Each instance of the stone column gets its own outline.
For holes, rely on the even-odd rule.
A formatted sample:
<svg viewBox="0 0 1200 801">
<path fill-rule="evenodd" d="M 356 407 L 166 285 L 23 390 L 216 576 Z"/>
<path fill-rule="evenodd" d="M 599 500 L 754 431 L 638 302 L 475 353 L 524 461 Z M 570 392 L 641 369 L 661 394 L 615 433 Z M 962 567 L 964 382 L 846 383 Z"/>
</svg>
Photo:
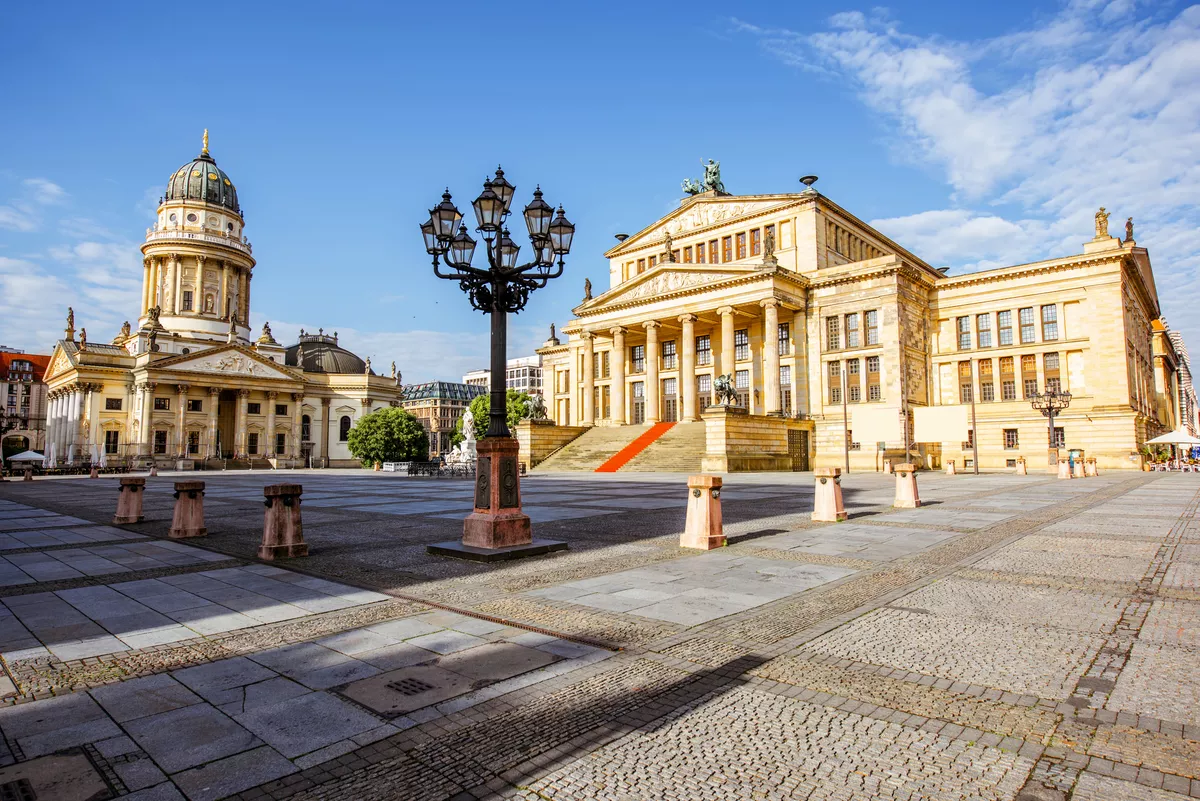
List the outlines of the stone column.
<svg viewBox="0 0 1200 801">
<path fill-rule="evenodd" d="M 196 265 L 193 286 L 193 294 L 192 313 L 201 313 L 203 310 L 203 276 L 204 272 L 205 256 L 201 255 L 196 257 Z"/>
<path fill-rule="evenodd" d="M 645 396 L 646 412 L 644 421 L 648 424 L 653 424 L 659 422 L 661 413 L 660 408 L 660 397 L 659 370 L 660 356 L 658 338 L 658 329 L 661 324 L 655 321 L 648 321 L 642 324 L 646 331 L 647 343 L 646 341 L 645 373 L 646 377 Z"/>
<path fill-rule="evenodd" d="M 183 287 L 182 276 L 182 262 L 178 254 L 172 253 L 170 256 L 170 272 L 172 276 L 173 284 L 173 290 L 172 305 L 174 313 L 178 314 L 182 309 L 183 305 L 182 300 L 182 291 Z"/>
<path fill-rule="evenodd" d="M 144 315 L 151 305 L 153 279 L 152 272 L 152 260 L 149 258 L 143 258 L 144 271 L 141 314 Z"/>
<path fill-rule="evenodd" d="M 153 445 L 153 439 L 151 425 L 151 416 L 153 401 L 153 394 L 157 384 L 153 382 L 145 382 L 140 385 L 139 390 L 142 400 L 140 418 L 140 441 L 139 454 L 145 456 L 152 455 Z"/>
<path fill-rule="evenodd" d="M 583 389 L 581 425 L 586 426 L 595 425 L 595 342 L 593 334 L 584 331 L 581 335 L 583 342 Z"/>
<path fill-rule="evenodd" d="M 177 441 L 176 451 L 180 459 L 187 458 L 187 437 L 186 420 L 188 395 L 190 387 L 185 384 L 178 384 L 177 389 L 177 401 L 178 405 L 177 416 Z"/>
<path fill-rule="evenodd" d="M 303 393 L 299 393 L 293 392 L 291 396 L 293 407 L 292 437 L 293 447 L 292 458 L 300 458 L 302 451 L 301 440 L 302 432 L 302 409 Z"/>
<path fill-rule="evenodd" d="M 222 319 L 227 319 L 227 303 L 229 296 L 229 286 L 231 278 L 231 270 L 229 262 L 222 263 L 222 272 L 221 276 L 219 306 L 216 310 L 217 315 Z"/>
<path fill-rule="evenodd" d="M 238 312 L 238 319 L 241 324 L 248 326 L 249 296 L 249 270 L 241 270 L 239 273 Z"/>
<path fill-rule="evenodd" d="M 137 387 L 133 382 L 125 384 L 125 398 L 124 402 L 125 420 L 123 443 L 125 452 L 117 455 L 123 455 L 137 454 L 137 442 L 134 437 L 134 425 L 137 418 L 136 403 L 138 395 Z"/>
<path fill-rule="evenodd" d="M 578 358 L 578 347 L 568 347 L 567 376 L 568 408 L 564 424 L 573 426 L 577 425 L 580 417 L 580 408 L 577 402 L 578 384 L 577 372 Z"/>
<path fill-rule="evenodd" d="M 327 466 L 329 458 L 329 433 L 330 421 L 329 416 L 331 399 L 326 397 L 321 399 L 321 429 L 322 433 L 321 438 L 321 457 L 324 461 L 324 465 Z"/>
<path fill-rule="evenodd" d="M 58 400 L 59 396 L 57 392 L 50 392 L 47 397 L 47 410 L 45 428 L 45 446 L 47 450 L 47 455 L 51 444 L 58 445 L 55 436 L 57 422 Z"/>
<path fill-rule="evenodd" d="M 85 438 L 89 445 L 96 445 L 98 451 L 104 447 L 103 435 L 101 431 L 99 419 L 99 401 L 103 388 L 102 384 L 87 384 L 88 389 L 85 406 L 85 414 L 87 437 Z"/>
<path fill-rule="evenodd" d="M 765 328 L 763 349 L 764 353 L 763 363 L 764 413 L 769 415 L 780 413 L 780 398 L 778 336 L 779 332 L 778 319 L 779 302 L 773 298 L 763 300 L 760 304 L 764 308 Z"/>
<path fill-rule="evenodd" d="M 619 326 L 611 329 L 610 332 L 613 338 L 613 349 L 610 357 L 611 361 L 612 381 L 611 399 L 612 409 L 612 422 L 616 424 L 625 424 L 627 419 L 625 405 L 625 360 L 626 356 L 625 341 L 625 329 Z"/>
<path fill-rule="evenodd" d="M 217 448 L 218 416 L 220 387 L 208 387 L 208 429 L 209 427 L 207 450 L 210 458 L 219 458 L 220 454 Z"/>
<path fill-rule="evenodd" d="M 235 457 L 243 457 L 248 454 L 247 445 L 247 407 L 250 390 L 240 388 L 237 392 L 237 404 L 235 430 L 235 445 L 234 449 Z"/>
<path fill-rule="evenodd" d="M 161 307 L 162 300 L 160 293 L 162 282 L 163 263 L 161 258 L 154 258 L 152 265 L 153 286 L 151 294 L 151 306 L 157 306 Z"/>
<path fill-rule="evenodd" d="M 679 373 L 679 381 L 682 398 L 682 409 L 681 422 L 694 422 L 698 419 L 697 406 L 696 366 L 696 346 L 694 328 L 696 316 L 691 314 L 684 314 L 677 319 L 682 323 L 681 344 L 682 355 Z"/>
<path fill-rule="evenodd" d="M 806 311 L 799 309 L 794 312 L 791 330 L 793 343 L 792 392 L 790 414 L 796 416 L 807 409 L 803 399 L 807 399 L 808 376 L 807 371 L 807 324 Z M 881 389 L 886 386 L 886 377 L 882 372 L 883 368 L 881 363 Z"/>
<path fill-rule="evenodd" d="M 736 352 L 734 342 L 734 311 L 732 307 L 725 306 L 718 309 L 717 313 L 721 316 L 721 348 L 720 375 L 730 375 L 730 380 L 734 381 L 736 372 L 735 361 Z"/>
<path fill-rule="evenodd" d="M 272 458 L 275 456 L 276 412 L 275 408 L 278 392 L 274 391 L 267 392 L 267 422 L 266 437 L 267 441 L 266 448 L 266 454 L 267 458 Z"/>
</svg>

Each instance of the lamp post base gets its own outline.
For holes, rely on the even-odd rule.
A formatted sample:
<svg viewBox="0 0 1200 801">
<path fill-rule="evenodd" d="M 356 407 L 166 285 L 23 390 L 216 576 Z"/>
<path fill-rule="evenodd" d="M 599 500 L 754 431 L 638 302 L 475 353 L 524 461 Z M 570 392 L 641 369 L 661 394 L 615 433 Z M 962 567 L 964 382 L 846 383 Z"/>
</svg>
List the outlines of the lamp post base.
<svg viewBox="0 0 1200 801">
<path fill-rule="evenodd" d="M 533 540 L 530 518 L 521 511 L 518 458 L 519 446 L 516 438 L 502 437 L 485 437 L 477 442 L 477 470 L 475 486 L 474 510 L 464 521 L 463 545 L 475 548 L 493 549 L 529 545 Z"/>
</svg>

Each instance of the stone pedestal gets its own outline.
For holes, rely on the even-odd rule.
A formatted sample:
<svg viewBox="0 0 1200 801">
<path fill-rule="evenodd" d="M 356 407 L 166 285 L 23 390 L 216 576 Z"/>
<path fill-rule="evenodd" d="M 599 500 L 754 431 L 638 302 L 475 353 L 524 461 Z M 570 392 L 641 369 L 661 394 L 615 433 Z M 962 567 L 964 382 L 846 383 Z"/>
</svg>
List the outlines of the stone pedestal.
<svg viewBox="0 0 1200 801">
<path fill-rule="evenodd" d="M 1016 461 L 1016 474 L 1024 476 L 1028 474 L 1027 464 L 1025 458 L 1018 458 Z"/>
<path fill-rule="evenodd" d="M 886 474 L 893 474 L 893 466 L 891 460 L 885 460 L 883 464 L 883 472 Z"/>
<path fill-rule="evenodd" d="M 1071 469 L 1073 478 L 1085 478 L 1085 466 L 1083 460 L 1077 460 L 1072 463 Z"/>
<path fill-rule="evenodd" d="M 688 478 L 688 499 L 685 530 L 681 537 L 679 546 L 707 550 L 726 546 L 726 541 L 723 530 L 720 496 L 722 481 L 720 477 L 704 475 L 693 475 Z"/>
<path fill-rule="evenodd" d="M 158 470 L 156 465 L 152 465 L 149 471 L 149 477 L 158 477 Z"/>
<path fill-rule="evenodd" d="M 94 479 L 98 478 L 99 476 L 97 467 L 93 465 L 90 469 L 89 478 Z"/>
<path fill-rule="evenodd" d="M 1087 458 L 1084 463 L 1084 475 L 1088 477 L 1094 477 L 1098 476 L 1098 470 L 1096 458 Z"/>
<path fill-rule="evenodd" d="M 1073 477 L 1069 461 L 1065 459 L 1061 459 L 1058 463 L 1057 477 L 1060 479 L 1072 479 Z"/>
<path fill-rule="evenodd" d="M 205 483 L 201 481 L 179 481 L 174 484 L 175 490 L 174 494 L 175 502 L 173 521 L 169 534 L 172 539 L 205 536 L 207 532 L 204 522 L 203 501 Z"/>
<path fill-rule="evenodd" d="M 915 508 L 922 505 L 919 498 L 916 475 L 916 465 L 909 463 L 905 463 L 896 466 L 896 491 L 894 507 L 899 508 Z"/>
<path fill-rule="evenodd" d="M 437 543 L 426 547 L 429 553 L 484 562 L 538 555 L 567 548 L 567 543 L 560 541 L 538 540 L 533 539 L 530 518 L 521 511 L 519 475 L 519 442 L 513 437 L 486 437 L 476 442 L 476 479 L 474 489 L 474 511 L 465 518 L 462 541 Z"/>
<path fill-rule="evenodd" d="M 1047 471 L 1052 474 L 1057 473 L 1059 461 L 1059 452 L 1057 448 L 1049 448 L 1047 452 Z"/>
<path fill-rule="evenodd" d="M 25 469 L 23 479 L 25 481 L 33 481 L 33 470 L 31 466 L 27 466 Z"/>
<path fill-rule="evenodd" d="M 297 484 L 278 484 L 264 487 L 265 507 L 263 538 L 258 554 L 262 560 L 308 556 L 308 550 L 303 538 L 301 514 L 301 500 L 302 486 Z"/>
<path fill-rule="evenodd" d="M 946 461 L 944 470 L 946 475 L 956 475 L 955 461 L 953 460 Z"/>
<path fill-rule="evenodd" d="M 815 481 L 814 509 L 811 520 L 821 522 L 840 522 L 847 519 L 840 484 L 841 468 L 818 468 L 814 471 Z"/>
<path fill-rule="evenodd" d="M 144 518 L 143 513 L 143 497 L 146 480 L 144 477 L 121 477 L 119 485 L 119 493 L 117 510 L 113 520 L 113 524 L 128 524 L 142 522 Z"/>
</svg>

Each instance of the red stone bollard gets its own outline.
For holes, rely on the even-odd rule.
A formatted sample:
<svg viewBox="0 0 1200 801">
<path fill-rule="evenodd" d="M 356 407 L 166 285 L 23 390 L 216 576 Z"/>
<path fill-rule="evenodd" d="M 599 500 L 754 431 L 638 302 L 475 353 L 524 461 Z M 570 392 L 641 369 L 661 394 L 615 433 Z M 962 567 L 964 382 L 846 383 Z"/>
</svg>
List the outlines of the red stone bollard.
<svg viewBox="0 0 1200 801">
<path fill-rule="evenodd" d="M 947 460 L 945 466 L 945 475 L 956 475 L 956 469 L 954 460 Z"/>
<path fill-rule="evenodd" d="M 841 468 L 818 468 L 814 470 L 815 484 L 814 510 L 810 519 L 819 522 L 840 522 L 848 519 L 844 506 L 840 482 Z"/>
<path fill-rule="evenodd" d="M 207 532 L 204 522 L 203 500 L 205 485 L 204 481 L 179 481 L 174 484 L 175 490 L 174 494 L 175 502 L 173 521 L 168 535 L 173 539 L 205 536 Z"/>
<path fill-rule="evenodd" d="M 891 460 L 884 460 L 883 472 L 886 474 L 893 474 L 893 465 Z"/>
<path fill-rule="evenodd" d="M 146 481 L 144 477 L 122 477 L 120 480 L 117 512 L 113 520 L 113 524 L 128 524 L 142 522 L 144 518 L 143 513 L 143 495 Z"/>
<path fill-rule="evenodd" d="M 278 484 L 264 487 L 265 507 L 263 538 L 258 555 L 263 560 L 308 556 L 308 550 L 303 538 L 301 515 L 301 500 L 302 486 L 298 484 Z"/>
<path fill-rule="evenodd" d="M 1071 467 L 1073 478 L 1085 478 L 1085 466 L 1083 460 L 1076 460 Z"/>
<path fill-rule="evenodd" d="M 1060 459 L 1058 463 L 1058 471 L 1057 475 L 1058 479 L 1070 479 L 1074 478 L 1071 468 L 1070 462 L 1066 459 Z"/>
<path fill-rule="evenodd" d="M 1025 458 L 1018 458 L 1016 461 L 1016 474 L 1024 476 L 1028 475 L 1027 464 Z"/>
<path fill-rule="evenodd" d="M 33 470 L 32 466 L 28 466 L 25 468 L 23 480 L 26 481 L 33 481 Z"/>
<path fill-rule="evenodd" d="M 685 530 L 681 537 L 679 546 L 707 550 L 726 546 L 726 539 L 723 533 L 723 527 L 720 497 L 722 478 L 708 475 L 693 475 L 688 478 L 688 500 Z"/>
<path fill-rule="evenodd" d="M 894 507 L 899 508 L 915 508 L 922 505 L 919 497 L 915 472 L 916 468 L 914 464 L 907 463 L 896 466 L 896 492 Z"/>
<path fill-rule="evenodd" d="M 1087 458 L 1085 461 L 1085 477 L 1094 477 L 1098 476 L 1098 468 L 1096 458 Z"/>
<path fill-rule="evenodd" d="M 149 471 L 149 476 L 154 477 L 158 477 L 158 470 L 156 465 L 152 465 Z"/>
<path fill-rule="evenodd" d="M 94 479 L 100 478 L 97 467 L 93 465 L 90 470 L 89 478 Z"/>
</svg>

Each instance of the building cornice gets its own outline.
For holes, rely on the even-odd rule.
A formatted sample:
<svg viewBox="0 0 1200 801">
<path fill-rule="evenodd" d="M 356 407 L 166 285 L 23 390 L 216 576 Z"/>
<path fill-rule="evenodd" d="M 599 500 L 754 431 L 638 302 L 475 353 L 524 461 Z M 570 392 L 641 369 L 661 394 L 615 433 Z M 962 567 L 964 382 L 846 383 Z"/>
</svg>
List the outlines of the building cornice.
<svg viewBox="0 0 1200 801">
<path fill-rule="evenodd" d="M 706 283 L 702 283 L 657 294 L 641 296 L 623 302 L 619 299 L 610 304 L 605 304 L 588 309 L 577 307 L 573 311 L 577 319 L 598 316 L 615 311 L 635 308 L 658 302 L 701 294 L 714 290 L 747 285 L 767 279 L 779 278 L 798 287 L 801 291 L 806 291 L 810 285 L 809 279 L 798 273 L 776 267 L 754 271 Z M 563 328 L 565 332 L 573 326 L 573 321 Z"/>
</svg>

